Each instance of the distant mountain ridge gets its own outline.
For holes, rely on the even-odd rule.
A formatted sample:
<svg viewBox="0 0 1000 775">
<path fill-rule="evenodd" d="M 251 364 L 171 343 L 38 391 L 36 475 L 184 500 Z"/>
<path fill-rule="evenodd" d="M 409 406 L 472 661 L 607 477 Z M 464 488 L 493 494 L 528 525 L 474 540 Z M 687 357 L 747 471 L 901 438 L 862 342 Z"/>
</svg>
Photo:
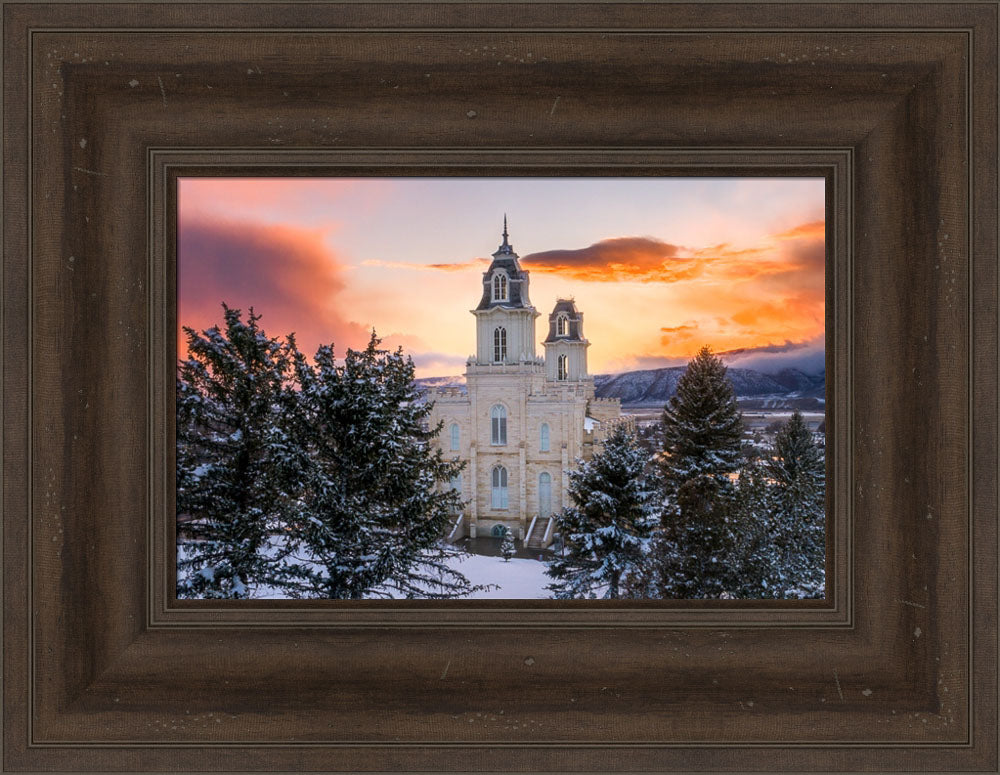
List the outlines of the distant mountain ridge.
<svg viewBox="0 0 1000 775">
<path fill-rule="evenodd" d="M 739 399 L 779 398 L 784 399 L 812 399 L 817 401 L 825 399 L 825 371 L 811 375 L 796 369 L 785 369 L 775 374 L 768 374 L 756 370 L 729 367 L 726 373 Z M 595 392 L 598 397 L 619 398 L 623 405 L 638 406 L 662 405 L 675 394 L 678 381 L 686 370 L 686 366 L 679 366 L 612 374 L 595 375 Z"/>
<path fill-rule="evenodd" d="M 759 404 L 778 409 L 787 404 L 789 408 L 819 407 L 825 399 L 825 370 L 810 374 L 794 368 L 787 368 L 773 374 L 747 369 L 729 367 L 726 372 L 742 405 L 747 407 Z M 675 394 L 678 381 L 685 371 L 687 366 L 678 366 L 611 374 L 594 375 L 596 396 L 604 398 L 619 398 L 624 406 L 662 406 Z M 425 389 L 449 386 L 464 386 L 464 377 L 459 376 L 419 378 L 414 383 Z"/>
<path fill-rule="evenodd" d="M 460 375 L 454 376 L 414 378 L 414 384 L 421 388 L 425 389 L 443 387 L 464 387 L 465 383 L 465 377 Z"/>
</svg>

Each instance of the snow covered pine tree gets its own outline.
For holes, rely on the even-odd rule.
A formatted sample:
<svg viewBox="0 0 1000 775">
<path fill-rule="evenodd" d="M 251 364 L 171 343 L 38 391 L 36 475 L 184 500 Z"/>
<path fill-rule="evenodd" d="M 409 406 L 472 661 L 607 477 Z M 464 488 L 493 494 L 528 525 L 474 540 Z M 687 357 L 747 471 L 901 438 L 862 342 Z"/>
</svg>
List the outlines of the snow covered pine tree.
<svg viewBox="0 0 1000 775">
<path fill-rule="evenodd" d="M 501 555 L 507 563 L 515 555 L 516 550 L 513 532 L 509 529 L 505 529 L 500 549 Z"/>
<path fill-rule="evenodd" d="M 547 587 L 559 598 L 620 598 L 632 579 L 640 575 L 648 551 L 651 532 L 656 520 L 653 504 L 656 494 L 646 475 L 647 456 L 626 426 L 619 424 L 605 440 L 601 451 L 569 473 L 569 494 L 573 504 L 556 516 L 556 528 L 565 543 L 564 554 L 551 562 L 547 572 L 555 581 Z"/>
<path fill-rule="evenodd" d="M 729 513 L 732 526 L 732 547 L 725 560 L 730 572 L 725 591 L 731 597 L 749 599 L 780 597 L 781 558 L 774 541 L 775 524 L 771 514 L 772 495 L 765 464 L 757 459 L 746 459 L 741 467 Z"/>
<path fill-rule="evenodd" d="M 774 583 L 781 597 L 823 597 L 825 584 L 825 461 L 800 413 L 796 411 L 776 434 L 774 456 L 767 464 L 767 472 L 772 482 L 771 506 L 774 523 L 774 544 L 778 554 L 778 569 Z"/>
<path fill-rule="evenodd" d="M 180 363 L 177 384 L 177 494 L 178 536 L 187 539 L 178 546 L 178 597 L 242 598 L 251 596 L 256 583 L 266 582 L 278 560 L 267 547 L 270 535 L 281 528 L 290 493 L 296 485 L 300 463 L 290 446 L 285 431 L 277 421 L 279 406 L 288 400 L 294 340 L 282 342 L 267 337 L 257 324 L 261 317 L 251 310 L 245 323 L 240 310 L 223 305 L 225 330 L 214 327 L 201 333 L 185 327 L 189 357 Z"/>
<path fill-rule="evenodd" d="M 658 570 L 654 582 L 659 598 L 716 597 L 724 593 L 731 594 L 732 570 L 729 558 L 735 544 L 734 528 L 730 516 L 734 488 L 730 477 L 740 466 L 742 422 L 731 383 L 727 380 L 725 367 L 706 345 L 689 363 L 663 413 L 664 446 L 661 467 L 665 498 L 661 529 L 654 550 Z"/>
<path fill-rule="evenodd" d="M 463 466 L 446 460 L 429 442 L 441 429 L 426 427 L 431 405 L 421 401 L 413 382 L 414 368 L 411 358 L 379 348 L 380 341 L 373 333 L 366 350 L 348 350 L 343 364 L 336 364 L 332 347 L 320 347 L 312 366 L 300 354 L 294 363 L 299 399 L 288 419 L 308 459 L 290 541 L 296 562 L 288 562 L 281 584 L 287 594 L 300 598 L 422 597 L 440 598 L 463 596 L 476 588 L 444 561 L 459 550 L 444 546 L 441 538 L 459 506 L 459 493 L 447 485 Z"/>
</svg>

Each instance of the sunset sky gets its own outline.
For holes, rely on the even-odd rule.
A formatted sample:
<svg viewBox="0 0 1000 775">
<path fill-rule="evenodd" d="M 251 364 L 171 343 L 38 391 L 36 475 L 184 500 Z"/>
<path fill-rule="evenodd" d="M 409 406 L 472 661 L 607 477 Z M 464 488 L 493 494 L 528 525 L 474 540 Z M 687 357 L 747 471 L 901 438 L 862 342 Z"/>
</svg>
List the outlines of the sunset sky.
<svg viewBox="0 0 1000 775">
<path fill-rule="evenodd" d="M 418 376 L 460 375 L 475 344 L 473 309 L 480 299 L 482 274 L 500 241 L 504 212 L 509 218 L 510 241 L 530 276 L 530 298 L 538 312 L 538 355 L 548 326 L 544 325 L 557 297 L 573 297 L 584 316 L 584 333 L 591 343 L 588 366 L 592 374 L 682 364 L 705 343 L 726 356 L 730 365 L 775 370 L 787 365 L 816 370 L 823 365 L 824 301 L 824 183 L 823 179 L 542 178 L 187 179 L 179 181 L 178 322 L 200 330 L 222 322 L 221 302 L 263 314 L 260 324 L 270 336 L 295 332 L 300 346 L 310 356 L 320 343 L 333 343 L 337 354 L 366 344 L 373 326 L 388 346 L 400 346 L 415 359 Z"/>
</svg>

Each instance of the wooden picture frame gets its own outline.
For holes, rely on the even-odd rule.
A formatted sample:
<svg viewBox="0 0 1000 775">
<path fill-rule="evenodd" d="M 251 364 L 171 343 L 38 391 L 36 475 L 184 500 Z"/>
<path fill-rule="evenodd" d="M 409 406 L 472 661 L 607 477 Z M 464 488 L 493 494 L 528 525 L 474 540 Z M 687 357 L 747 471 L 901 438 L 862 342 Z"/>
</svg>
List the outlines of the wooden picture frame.
<svg viewBox="0 0 1000 775">
<path fill-rule="evenodd" d="M 3 321 L 4 770 L 8 771 L 457 770 L 682 770 L 997 771 L 997 3 L 545 4 L 423 3 L 3 3 L 4 132 Z M 820 174 L 828 179 L 829 596 L 819 602 L 676 601 L 641 605 L 505 601 L 495 604 L 206 603 L 172 598 L 173 181 L 181 174 L 317 174 L 367 174 Z"/>
</svg>

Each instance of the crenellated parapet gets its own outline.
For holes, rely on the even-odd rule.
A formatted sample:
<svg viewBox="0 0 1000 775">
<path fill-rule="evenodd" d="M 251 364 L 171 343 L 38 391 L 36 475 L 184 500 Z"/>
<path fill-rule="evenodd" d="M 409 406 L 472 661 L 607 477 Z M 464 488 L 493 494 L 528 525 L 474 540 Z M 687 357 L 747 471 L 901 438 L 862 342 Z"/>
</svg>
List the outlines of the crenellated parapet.
<svg viewBox="0 0 1000 775">
<path fill-rule="evenodd" d="M 526 358 L 510 362 L 494 363 L 471 363 L 467 365 L 466 376 L 475 375 L 518 374 L 536 374 L 540 375 L 544 373 L 545 364 L 543 358 Z"/>
<path fill-rule="evenodd" d="M 465 401 L 469 398 L 465 388 L 458 386 L 447 386 L 434 388 L 433 395 L 435 401 L 446 401 L 450 399 Z"/>
</svg>

